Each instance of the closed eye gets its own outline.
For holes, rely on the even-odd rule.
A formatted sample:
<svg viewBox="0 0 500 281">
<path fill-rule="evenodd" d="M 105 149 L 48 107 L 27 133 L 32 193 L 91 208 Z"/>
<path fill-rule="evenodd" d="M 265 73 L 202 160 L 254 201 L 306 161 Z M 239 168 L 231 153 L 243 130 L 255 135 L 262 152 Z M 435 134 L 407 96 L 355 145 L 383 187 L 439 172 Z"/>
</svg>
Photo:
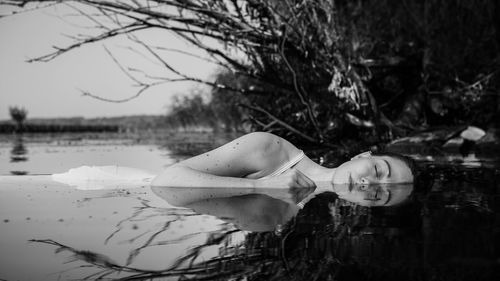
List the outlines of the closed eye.
<svg viewBox="0 0 500 281">
<path fill-rule="evenodd" d="M 379 172 L 377 166 L 378 165 L 374 165 L 375 172 L 376 178 L 379 178 Z"/>
<path fill-rule="evenodd" d="M 383 159 L 383 160 L 387 166 L 387 176 L 386 176 L 388 179 L 391 175 L 391 166 L 387 160 Z"/>
</svg>

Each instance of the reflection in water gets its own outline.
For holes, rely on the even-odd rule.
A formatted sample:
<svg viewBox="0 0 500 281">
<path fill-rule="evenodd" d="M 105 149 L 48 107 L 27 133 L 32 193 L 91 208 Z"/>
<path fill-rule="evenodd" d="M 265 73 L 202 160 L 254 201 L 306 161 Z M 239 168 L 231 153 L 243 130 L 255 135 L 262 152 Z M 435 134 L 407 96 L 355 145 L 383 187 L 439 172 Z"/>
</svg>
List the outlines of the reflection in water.
<svg viewBox="0 0 500 281">
<path fill-rule="evenodd" d="M 258 194 L 245 195 L 226 198 L 214 198 L 188 204 L 186 206 L 199 213 L 212 215 L 233 224 L 239 229 L 257 232 L 274 231 L 278 230 L 277 227 L 280 227 L 294 217 L 300 209 L 297 205 L 288 203 L 271 197 L 266 195 Z"/>
<path fill-rule="evenodd" d="M 367 207 L 344 200 L 334 193 L 322 193 L 313 198 L 301 209 L 288 202 L 266 195 L 247 195 L 229 198 L 211 198 L 187 205 L 195 211 L 186 210 L 187 214 L 196 216 L 195 212 L 210 214 L 226 220 L 239 228 L 247 231 L 244 240 L 238 243 L 231 243 L 231 236 L 239 231 L 227 223 L 216 232 L 212 232 L 203 244 L 197 244 L 173 265 L 163 270 L 150 271 L 117 264 L 95 253 L 85 258 L 87 262 L 108 275 L 120 271 L 129 278 L 150 279 L 174 276 L 202 280 L 224 279 L 267 280 L 497 280 L 500 273 L 500 214 L 499 195 L 500 171 L 491 169 L 473 169 L 457 166 L 445 167 L 429 166 L 405 202 L 387 207 Z M 177 241 L 156 241 L 155 237 L 172 226 L 166 216 L 165 223 L 158 230 L 144 234 L 149 237 L 146 244 L 141 244 L 131 253 L 129 258 L 146 247 L 154 247 Z M 145 205 L 133 216 L 136 220 L 139 215 L 144 219 L 154 214 L 161 215 L 164 211 Z M 219 255 L 202 262 L 196 259 L 203 250 L 214 246 L 218 247 Z M 38 241 L 54 244 L 77 255 L 82 252 L 50 241 Z M 123 221 L 117 227 L 117 231 L 128 221 Z"/>
<path fill-rule="evenodd" d="M 27 156 L 28 152 L 24 144 L 23 137 L 22 135 L 16 135 L 16 136 L 13 140 L 13 144 L 12 148 L 10 152 L 10 162 L 12 163 L 29 161 Z M 16 175 L 25 175 L 29 173 L 26 171 L 10 171 L 11 174 Z"/>
<path fill-rule="evenodd" d="M 371 207 L 395 206 L 397 205 L 404 204 L 409 198 L 414 189 L 413 184 L 376 184 L 368 185 L 360 184 L 348 185 L 342 184 L 344 185 L 333 185 L 333 191 L 342 199 L 362 206 Z"/>
<path fill-rule="evenodd" d="M 15 139 L 13 139 L 13 143 L 12 148 L 10 152 L 11 161 L 9 162 L 23 162 L 28 160 L 27 156 L 28 151 L 25 146 L 24 144 L 22 135 L 17 135 Z"/>
</svg>

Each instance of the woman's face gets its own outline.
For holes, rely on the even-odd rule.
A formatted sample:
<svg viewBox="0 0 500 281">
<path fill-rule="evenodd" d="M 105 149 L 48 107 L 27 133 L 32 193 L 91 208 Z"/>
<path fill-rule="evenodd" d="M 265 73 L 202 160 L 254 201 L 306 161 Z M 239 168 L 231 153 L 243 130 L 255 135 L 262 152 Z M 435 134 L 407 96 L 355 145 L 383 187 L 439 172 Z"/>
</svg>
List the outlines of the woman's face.
<svg viewBox="0 0 500 281">
<path fill-rule="evenodd" d="M 336 169 L 332 179 L 334 186 L 334 191 L 338 194 L 340 198 L 366 206 L 376 206 L 391 205 L 402 200 L 408 196 L 407 192 L 391 192 L 390 184 L 413 183 L 413 176 L 411 170 L 402 160 L 388 156 L 364 156 L 344 163 Z M 404 187 L 403 190 L 408 190 L 408 187 Z"/>
<path fill-rule="evenodd" d="M 348 161 L 337 167 L 333 176 L 332 181 L 335 184 L 355 184 L 364 185 L 388 183 L 409 183 L 413 182 L 413 176 L 411 170 L 403 161 L 393 157 L 387 156 L 364 156 Z"/>
</svg>

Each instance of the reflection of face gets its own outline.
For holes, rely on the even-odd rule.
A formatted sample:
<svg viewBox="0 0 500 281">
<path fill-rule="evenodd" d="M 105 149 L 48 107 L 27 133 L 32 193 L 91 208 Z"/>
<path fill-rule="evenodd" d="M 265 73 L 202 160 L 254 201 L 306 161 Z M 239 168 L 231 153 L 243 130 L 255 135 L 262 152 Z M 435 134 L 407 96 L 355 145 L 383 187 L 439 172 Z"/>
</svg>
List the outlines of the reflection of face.
<svg viewBox="0 0 500 281">
<path fill-rule="evenodd" d="M 365 185 L 334 185 L 333 190 L 340 198 L 357 204 L 363 206 L 393 206 L 407 201 L 413 190 L 413 184 L 396 184 Z"/>
<path fill-rule="evenodd" d="M 380 185 L 334 185 L 334 190 L 338 195 L 341 198 L 348 201 L 356 203 L 363 206 L 383 206 L 392 205 L 393 200 L 391 192 L 387 187 Z"/>
<path fill-rule="evenodd" d="M 413 183 L 413 176 L 411 170 L 402 160 L 388 156 L 367 156 L 351 160 L 343 164 L 336 169 L 332 179 L 334 186 L 334 191 L 338 194 L 340 198 L 365 206 L 383 206 L 392 205 L 402 201 L 411 193 L 412 187 L 399 188 L 392 190 L 389 184 L 406 183 Z"/>
</svg>

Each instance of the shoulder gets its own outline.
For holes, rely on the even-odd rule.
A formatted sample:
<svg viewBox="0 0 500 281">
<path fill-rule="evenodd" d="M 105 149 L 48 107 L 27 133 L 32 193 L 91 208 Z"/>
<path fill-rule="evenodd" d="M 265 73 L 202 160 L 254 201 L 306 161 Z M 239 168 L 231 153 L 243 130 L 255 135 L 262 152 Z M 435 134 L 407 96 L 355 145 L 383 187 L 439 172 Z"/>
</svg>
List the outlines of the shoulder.
<svg viewBox="0 0 500 281">
<path fill-rule="evenodd" d="M 252 177 L 260 177 L 269 174 L 298 155 L 301 151 L 288 141 L 276 135 L 265 132 L 254 132 L 244 136 L 239 140 L 234 141 L 246 144 L 248 151 L 248 158 L 256 167 L 257 174 L 248 176 Z"/>
<path fill-rule="evenodd" d="M 243 177 L 259 177 L 268 174 L 297 155 L 300 151 L 290 143 L 282 138 L 273 134 L 262 132 L 253 132 L 245 135 L 215 149 L 182 161 L 171 166 L 182 166 L 205 173 L 220 176 Z"/>
</svg>

